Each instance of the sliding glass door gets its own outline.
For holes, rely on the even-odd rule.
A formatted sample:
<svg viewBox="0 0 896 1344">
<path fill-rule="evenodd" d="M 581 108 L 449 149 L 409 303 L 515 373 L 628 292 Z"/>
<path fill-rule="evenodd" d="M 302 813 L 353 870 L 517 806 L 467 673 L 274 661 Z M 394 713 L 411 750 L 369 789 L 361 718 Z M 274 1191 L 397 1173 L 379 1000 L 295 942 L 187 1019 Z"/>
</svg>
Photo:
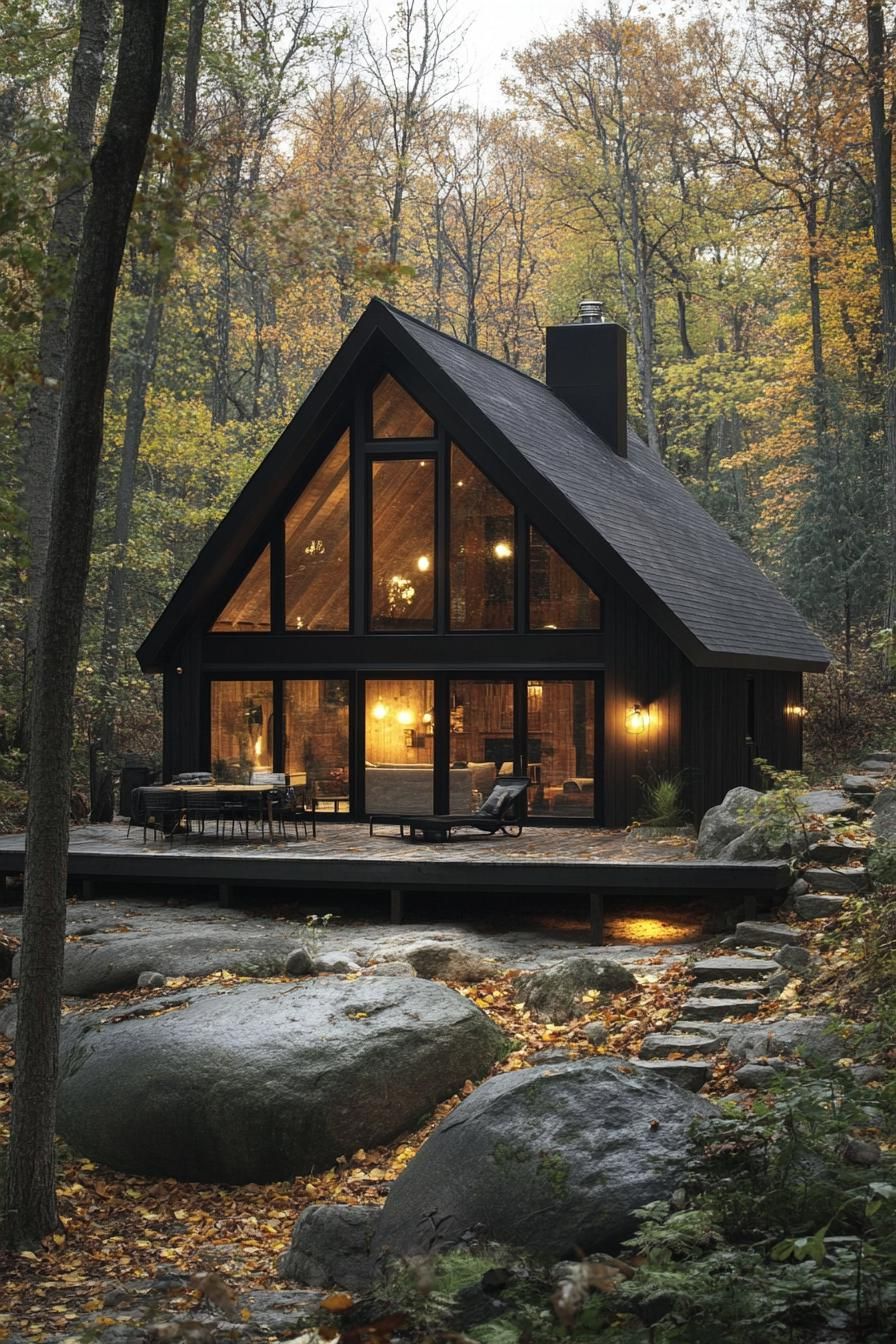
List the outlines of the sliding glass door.
<svg viewBox="0 0 896 1344">
<path fill-rule="evenodd" d="M 598 714 L 595 677 L 509 675 L 494 677 L 444 675 L 421 680 L 379 675 L 366 680 L 363 695 L 364 782 L 362 808 L 365 813 L 475 813 L 503 774 L 529 774 L 528 815 L 565 822 L 597 819 L 595 782 Z"/>
</svg>

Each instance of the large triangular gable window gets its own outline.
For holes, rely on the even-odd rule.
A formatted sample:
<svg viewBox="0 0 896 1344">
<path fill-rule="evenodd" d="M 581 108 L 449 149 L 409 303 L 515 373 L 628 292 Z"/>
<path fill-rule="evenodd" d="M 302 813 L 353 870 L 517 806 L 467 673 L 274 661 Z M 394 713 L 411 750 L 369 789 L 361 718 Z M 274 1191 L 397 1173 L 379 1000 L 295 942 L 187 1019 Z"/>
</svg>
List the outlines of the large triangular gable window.
<svg viewBox="0 0 896 1344">
<path fill-rule="evenodd" d="M 288 631 L 345 631 L 349 630 L 350 470 L 349 434 L 347 430 L 337 442 L 287 515 L 285 521 L 285 626 Z"/>
<path fill-rule="evenodd" d="M 431 415 L 419 405 L 391 374 L 386 374 L 374 388 L 371 400 L 371 427 L 373 440 L 410 440 L 433 439 L 436 432 L 435 423 Z"/>
<path fill-rule="evenodd" d="M 601 606 L 599 598 L 562 557 L 535 528 L 530 526 L 529 533 L 529 629 L 534 630 L 598 630 L 601 624 Z"/>
<path fill-rule="evenodd" d="M 231 633 L 246 633 L 267 632 L 271 630 L 270 611 L 270 546 L 265 548 L 231 597 L 212 626 L 212 632 Z"/>
</svg>

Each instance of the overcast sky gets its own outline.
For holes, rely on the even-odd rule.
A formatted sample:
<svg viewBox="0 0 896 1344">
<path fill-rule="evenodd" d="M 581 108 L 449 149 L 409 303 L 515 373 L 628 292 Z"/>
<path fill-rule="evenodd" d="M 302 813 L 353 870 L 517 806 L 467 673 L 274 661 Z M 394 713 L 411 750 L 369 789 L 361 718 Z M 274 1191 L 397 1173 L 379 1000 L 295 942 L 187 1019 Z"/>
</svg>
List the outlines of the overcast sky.
<svg viewBox="0 0 896 1344">
<path fill-rule="evenodd" d="M 511 64 L 503 53 L 525 46 L 533 38 L 559 32 L 583 7 L 582 0 L 457 0 L 457 14 L 468 21 L 469 29 L 460 57 L 462 66 L 469 72 L 469 81 L 463 91 L 463 99 L 486 108 L 498 107 L 504 101 L 500 89 L 500 80 L 511 72 Z M 370 0 L 369 8 L 372 13 L 388 14 L 394 9 L 394 0 Z"/>
</svg>

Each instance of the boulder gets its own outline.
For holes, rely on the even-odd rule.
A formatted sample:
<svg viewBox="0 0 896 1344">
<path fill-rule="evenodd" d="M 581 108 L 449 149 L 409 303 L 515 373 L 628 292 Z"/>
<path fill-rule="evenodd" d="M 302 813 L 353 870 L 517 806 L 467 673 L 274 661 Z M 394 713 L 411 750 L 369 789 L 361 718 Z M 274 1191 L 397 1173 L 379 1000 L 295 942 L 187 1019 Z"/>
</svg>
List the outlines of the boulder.
<svg viewBox="0 0 896 1344">
<path fill-rule="evenodd" d="M 200 916 L 195 924 L 172 921 L 170 925 L 145 932 L 138 930 L 81 935 L 78 941 L 67 942 L 64 951 L 63 994 L 72 997 L 87 997 L 136 987 L 139 975 L 149 967 L 166 977 L 200 977 L 226 969 L 240 974 L 261 976 L 281 974 L 286 956 L 295 944 L 295 934 L 275 924 L 258 928 L 247 927 L 244 922 L 203 922 Z M 16 955 L 14 974 L 19 960 Z"/>
<path fill-rule="evenodd" d="M 425 979 L 451 981 L 459 983 L 476 983 L 499 973 L 500 969 L 496 963 L 456 945 L 433 941 L 419 943 L 403 949 L 402 959 L 413 967 L 417 975 Z"/>
<path fill-rule="evenodd" d="M 615 1251 L 635 1227 L 634 1210 L 653 1200 L 669 1198 L 677 1187 L 693 1154 L 689 1131 L 694 1120 L 711 1118 L 716 1110 L 706 1101 L 661 1078 L 616 1061 L 588 1060 L 511 1072 L 488 1080 L 444 1119 L 392 1187 L 374 1236 L 374 1256 L 380 1261 L 395 1256 L 423 1255 L 459 1244 L 468 1236 L 515 1245 L 536 1255 L 554 1258 L 599 1250 Z"/>
<path fill-rule="evenodd" d="M 896 785 L 891 785 L 879 793 L 872 804 L 873 819 L 872 828 L 876 837 L 880 839 L 896 839 Z"/>
<path fill-rule="evenodd" d="M 589 991 L 615 993 L 633 989 L 638 984 L 634 975 L 626 966 L 611 960 L 579 955 L 554 964 L 536 972 L 519 983 L 522 1000 L 535 1016 L 545 1021 L 562 1022 L 582 1014 L 585 1010 L 581 995 Z"/>
<path fill-rule="evenodd" d="M 809 963 L 810 955 L 807 949 L 800 946 L 787 945 L 780 948 L 774 955 L 773 959 L 781 966 L 789 970 L 797 970 L 802 969 Z"/>
<path fill-rule="evenodd" d="M 729 791 L 721 803 L 706 812 L 700 824 L 697 846 L 697 857 L 701 859 L 718 859 L 725 848 L 749 827 L 741 815 L 749 810 L 761 795 L 755 790 L 742 786 Z"/>
<path fill-rule="evenodd" d="M 813 1058 L 827 1062 L 842 1057 L 846 1048 L 842 1037 L 831 1030 L 832 1019 L 820 1016 L 761 1021 L 737 1027 L 728 1038 L 728 1051 L 734 1058 L 753 1061 L 775 1056 L 798 1055 L 803 1058 Z"/>
<path fill-rule="evenodd" d="M 775 946 L 798 944 L 804 936 L 802 932 L 784 923 L 742 921 L 737 924 L 735 932 L 739 944 L 748 946 L 765 944 Z"/>
<path fill-rule="evenodd" d="M 279 1259 L 278 1268 L 282 1278 L 310 1287 L 343 1288 L 353 1292 L 365 1291 L 373 1277 L 373 1265 L 370 1254 L 373 1237 L 381 1212 L 381 1206 L 364 1206 L 312 1204 L 301 1213 L 294 1227 L 289 1248 Z"/>
<path fill-rule="evenodd" d="M 277 1181 L 331 1166 L 338 1156 L 390 1141 L 470 1080 L 483 1075 L 507 1047 L 504 1037 L 480 1009 L 449 988 L 417 979 L 363 979 L 352 981 L 330 978 L 288 983 L 245 984 L 229 989 L 206 987 L 148 1000 L 113 1015 L 101 1011 L 70 1014 L 63 1021 L 57 1129 L 74 1150 L 123 1172 L 232 1184 Z"/>
<path fill-rule="evenodd" d="M 312 971 L 316 974 L 355 974 L 361 971 L 360 965 L 348 954 L 335 951 L 323 953 L 313 959 L 312 964 Z"/>
<path fill-rule="evenodd" d="M 607 1040 L 609 1033 L 605 1025 L 599 1021 L 593 1021 L 586 1024 L 583 1028 L 583 1034 L 588 1041 L 593 1045 L 598 1046 L 602 1044 Z"/>
<path fill-rule="evenodd" d="M 814 868 L 806 869 L 805 876 L 812 891 L 840 893 L 847 894 L 861 892 L 867 889 L 868 883 L 867 871 L 864 867 L 840 868 Z"/>
<path fill-rule="evenodd" d="M 298 946 L 289 953 L 286 959 L 284 969 L 286 975 L 298 978 L 312 973 L 313 959 L 308 949 L 304 946 Z"/>
<path fill-rule="evenodd" d="M 799 897 L 795 903 L 796 914 L 800 919 L 809 920 L 838 915 L 847 901 L 845 896 L 819 893 L 811 893 L 804 896 Z"/>
</svg>

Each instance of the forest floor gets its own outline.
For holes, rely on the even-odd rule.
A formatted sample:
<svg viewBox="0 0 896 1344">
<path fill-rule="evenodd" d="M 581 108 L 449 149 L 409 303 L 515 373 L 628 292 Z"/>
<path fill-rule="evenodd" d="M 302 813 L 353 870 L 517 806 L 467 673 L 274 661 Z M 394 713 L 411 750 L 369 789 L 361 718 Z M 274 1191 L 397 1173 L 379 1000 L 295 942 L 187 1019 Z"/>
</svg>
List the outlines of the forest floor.
<svg viewBox="0 0 896 1344">
<path fill-rule="evenodd" d="M 165 1310 L 195 1310 L 201 1305 L 201 1278 L 191 1288 L 189 1276 L 213 1273 L 246 1321 L 269 1290 L 285 1288 L 277 1273 L 277 1258 L 287 1247 L 295 1219 L 311 1202 L 381 1203 L 393 1182 L 435 1126 L 471 1091 L 470 1083 L 443 1103 L 421 1128 L 381 1148 L 344 1154 L 330 1170 L 273 1185 L 229 1187 L 125 1176 L 73 1155 L 59 1144 L 59 1230 L 41 1248 L 0 1260 L 4 1285 L 0 1308 L 0 1339 L 79 1339 L 88 1320 L 94 1337 L 116 1324 L 121 1285 L 168 1278 L 171 1294 Z M 692 985 L 688 960 L 718 945 L 716 941 L 648 948 L 630 962 L 638 978 L 637 988 L 602 1001 L 586 995 L 581 1016 L 564 1023 L 537 1022 L 520 1001 L 517 969 L 504 970 L 481 983 L 451 985 L 485 1011 L 517 1045 L 494 1072 L 526 1068 L 541 1051 L 563 1049 L 570 1057 L 635 1056 L 644 1036 L 673 1024 Z M 785 1004 L 768 1012 L 835 1013 L 862 1022 L 873 1015 L 876 1000 L 855 973 L 855 947 L 838 939 L 835 920 L 800 924 L 815 967 L 810 979 L 793 981 Z M 5 1142 L 13 1061 L 12 1043 L 0 1035 L 0 1146 Z M 723 1051 L 715 1060 L 704 1094 L 716 1099 L 734 1090 L 733 1065 Z M 168 978 L 168 988 L 210 984 L 222 987 L 244 983 L 248 977 L 221 971 L 213 976 Z M 113 1009 L 153 995 L 150 989 L 105 995 L 90 1000 L 90 1006 Z M 596 1019 L 607 1028 L 607 1041 L 595 1048 L 582 1031 Z M 0 991 L 0 1011 L 12 990 Z"/>
</svg>

